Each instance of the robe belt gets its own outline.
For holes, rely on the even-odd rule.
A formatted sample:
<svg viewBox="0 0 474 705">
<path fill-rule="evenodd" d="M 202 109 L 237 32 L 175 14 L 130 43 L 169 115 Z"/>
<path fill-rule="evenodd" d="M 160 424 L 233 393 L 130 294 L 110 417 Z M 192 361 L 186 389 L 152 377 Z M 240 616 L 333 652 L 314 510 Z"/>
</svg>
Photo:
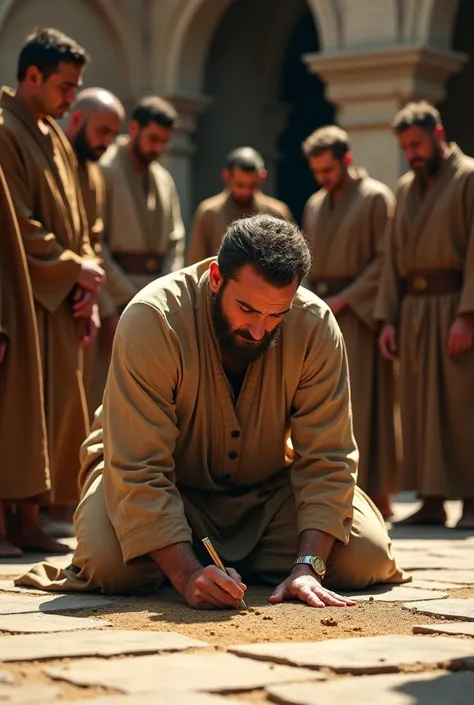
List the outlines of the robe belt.
<svg viewBox="0 0 474 705">
<path fill-rule="evenodd" d="M 325 298 L 338 295 L 342 291 L 353 283 L 354 279 L 353 277 L 329 277 L 322 279 L 312 279 L 312 289 L 320 298 Z"/>
<path fill-rule="evenodd" d="M 136 253 L 114 252 L 111 256 L 123 270 L 128 274 L 148 275 L 149 274 L 160 274 L 162 267 L 164 258 L 162 255 L 150 252 L 146 253 Z"/>
<path fill-rule="evenodd" d="M 461 291 L 463 283 L 463 272 L 460 270 L 426 270 L 411 273 L 405 280 L 405 291 L 406 295 L 415 296 L 438 296 L 456 293 Z"/>
</svg>

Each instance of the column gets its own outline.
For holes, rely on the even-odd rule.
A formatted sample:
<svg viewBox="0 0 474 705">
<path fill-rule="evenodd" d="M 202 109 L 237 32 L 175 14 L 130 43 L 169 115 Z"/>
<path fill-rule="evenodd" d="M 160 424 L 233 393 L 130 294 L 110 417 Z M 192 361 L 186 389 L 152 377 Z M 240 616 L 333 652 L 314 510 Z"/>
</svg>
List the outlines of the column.
<svg viewBox="0 0 474 705">
<path fill-rule="evenodd" d="M 338 109 L 338 123 L 350 133 L 356 163 L 367 168 L 370 174 L 393 188 L 405 167 L 397 142 L 391 132 L 390 125 L 397 111 L 408 101 L 425 99 L 433 103 L 439 103 L 445 97 L 445 84 L 448 77 L 461 69 L 467 58 L 464 54 L 418 46 L 396 45 L 380 50 L 359 52 L 345 51 L 313 54 L 303 57 L 310 71 L 320 76 L 327 84 L 327 99 L 335 104 Z"/>
</svg>

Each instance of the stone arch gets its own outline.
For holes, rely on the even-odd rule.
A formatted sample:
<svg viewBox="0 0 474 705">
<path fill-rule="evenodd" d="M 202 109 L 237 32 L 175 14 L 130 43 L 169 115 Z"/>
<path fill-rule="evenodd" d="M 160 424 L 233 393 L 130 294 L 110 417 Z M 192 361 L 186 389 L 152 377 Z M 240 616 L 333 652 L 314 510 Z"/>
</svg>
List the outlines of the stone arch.
<svg viewBox="0 0 474 705">
<path fill-rule="evenodd" d="M 405 32 L 407 38 L 429 46 L 448 50 L 451 46 L 453 33 L 457 14 L 459 7 L 459 0 L 451 0 L 447 2 L 444 0 L 414 0 L 412 9 L 407 19 L 407 25 Z"/>
<path fill-rule="evenodd" d="M 343 19 L 344 43 L 345 47 L 356 46 L 362 46 L 386 44 L 395 44 L 399 42 L 401 34 L 401 28 L 402 6 L 400 0 L 364 0 L 363 9 L 360 3 L 356 3 L 351 0 L 340 0 L 339 6 L 341 15 Z"/>
<path fill-rule="evenodd" d="M 114 7 L 106 0 L 88 0 L 85 4 L 100 20 L 104 32 L 108 35 L 115 54 L 120 63 L 120 69 L 123 73 L 125 79 L 124 83 L 125 93 L 119 96 L 126 102 L 134 98 L 143 88 L 143 78 L 145 65 L 142 45 L 137 28 L 123 0 L 116 0 Z M 0 37 L 8 24 L 15 12 L 20 10 L 22 3 L 17 0 L 4 0 L 0 7 Z M 69 7 L 69 14 L 74 17 L 74 10 Z M 42 2 L 42 10 L 46 9 L 47 2 Z M 33 27 L 33 20 L 29 28 Z"/>
</svg>

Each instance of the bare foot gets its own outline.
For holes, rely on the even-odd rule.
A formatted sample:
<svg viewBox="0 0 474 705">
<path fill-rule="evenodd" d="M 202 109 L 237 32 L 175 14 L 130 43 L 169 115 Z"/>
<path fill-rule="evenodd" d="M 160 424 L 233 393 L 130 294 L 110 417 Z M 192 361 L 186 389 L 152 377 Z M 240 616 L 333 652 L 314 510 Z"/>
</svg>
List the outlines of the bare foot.
<svg viewBox="0 0 474 705">
<path fill-rule="evenodd" d="M 457 523 L 455 528 L 462 529 L 474 529 L 474 500 L 470 499 L 468 500 L 464 500 L 463 507 L 463 511 L 461 519 Z"/>
<path fill-rule="evenodd" d="M 443 526 L 446 524 L 447 516 L 444 507 L 444 501 L 442 498 L 434 497 L 424 499 L 422 507 L 415 513 L 400 521 L 394 522 L 394 525 L 399 526 L 423 525 L 426 526 Z"/>
<path fill-rule="evenodd" d="M 0 558 L 18 558 L 23 555 L 23 551 L 19 548 L 8 541 L 4 536 L 0 536 Z"/>
<path fill-rule="evenodd" d="M 25 552 L 34 552 L 50 554 L 66 554 L 71 551 L 70 547 L 57 541 L 42 529 L 40 527 L 36 527 L 35 529 L 27 533 L 20 534 L 14 539 L 16 544 L 20 546 Z"/>
</svg>

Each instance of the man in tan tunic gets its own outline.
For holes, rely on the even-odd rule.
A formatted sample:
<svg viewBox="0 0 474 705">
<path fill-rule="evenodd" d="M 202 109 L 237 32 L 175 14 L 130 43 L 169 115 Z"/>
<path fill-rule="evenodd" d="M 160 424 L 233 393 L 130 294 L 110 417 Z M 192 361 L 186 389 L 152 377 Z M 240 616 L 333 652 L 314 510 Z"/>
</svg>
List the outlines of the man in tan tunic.
<svg viewBox="0 0 474 705">
<path fill-rule="evenodd" d="M 65 133 L 73 147 L 78 161 L 80 186 L 83 199 L 91 244 L 99 263 L 103 265 L 102 243 L 105 201 L 105 187 L 102 174 L 97 162 L 110 146 L 117 136 L 125 116 L 124 108 L 116 96 L 103 88 L 88 88 L 78 94 L 77 99 L 71 110 Z M 95 410 L 102 402 L 103 391 L 107 374 L 111 341 L 108 335 L 109 321 L 114 318 L 116 313 L 114 301 L 105 285 L 100 292 L 98 302 L 98 311 L 100 318 L 100 328 L 96 341 L 89 340 L 84 352 L 84 384 L 88 400 L 89 414 L 91 419 Z"/>
<path fill-rule="evenodd" d="M 16 93 L 4 88 L 0 97 L 0 164 L 3 168 L 17 216 L 27 259 L 35 303 L 42 360 L 48 446 L 51 474 L 51 502 L 57 507 L 74 506 L 78 498 L 79 447 L 89 428 L 81 374 L 82 358 L 80 342 L 89 336 L 94 325 L 92 315 L 95 298 L 104 279 L 104 272 L 96 262 L 89 242 L 74 153 L 63 133 L 52 118 L 62 116 L 72 103 L 87 57 L 83 49 L 62 33 L 52 29 L 39 30 L 29 37 L 20 54 L 18 66 L 18 87 Z"/>
<path fill-rule="evenodd" d="M 375 316 L 385 324 L 380 337 L 381 352 L 389 359 L 400 358 L 400 385 L 404 456 L 404 489 L 417 491 L 423 502 L 421 510 L 407 519 L 408 523 L 443 524 L 446 519 L 443 503 L 447 497 L 464 500 L 463 514 L 458 524 L 460 528 L 474 528 L 474 492 L 473 469 L 474 445 L 473 420 L 474 374 L 474 161 L 463 154 L 455 144 L 447 144 L 439 113 L 434 107 L 426 103 L 414 103 L 405 107 L 395 118 L 394 129 L 411 169 L 400 181 L 397 194 L 398 199 L 390 241 L 386 251 L 383 276 Z"/>
<path fill-rule="evenodd" d="M 277 586 L 269 598 L 274 603 L 293 597 L 317 607 L 351 605 L 355 603 L 332 592 L 331 588 L 361 588 L 376 582 L 402 582 L 407 579 L 391 557 L 390 542 L 382 517 L 369 498 L 355 485 L 358 453 L 353 435 L 346 353 L 340 330 L 327 305 L 310 292 L 298 286 L 310 269 L 310 253 L 302 233 L 292 224 L 265 214 L 233 222 L 226 234 L 217 257 L 154 282 L 135 297 L 119 321 L 104 401 L 102 433 L 100 415 L 83 449 L 82 499 L 75 516 L 78 545 L 71 567 L 64 572 L 43 563 L 18 580 L 19 584 L 58 589 L 124 592 L 159 586 L 165 575 L 191 606 L 202 608 L 237 607 L 245 592 L 244 580 L 265 579 Z M 229 577 L 208 562 L 201 540 L 208 535 L 225 562 L 234 567 Z M 285 440 L 291 431 L 295 455 L 293 464 L 285 456 Z"/>
<path fill-rule="evenodd" d="M 216 255 L 219 249 L 223 236 L 231 222 L 237 219 L 259 213 L 265 213 L 293 221 L 292 215 L 288 207 L 283 203 L 263 193 L 261 187 L 268 176 L 263 158 L 257 151 L 249 147 L 240 147 L 227 154 L 226 165 L 221 175 L 226 189 L 219 194 L 207 199 L 200 204 L 196 212 L 186 255 L 187 264 L 193 264 Z"/>
<path fill-rule="evenodd" d="M 0 166 L 0 412 L 0 445 L 2 456 L 0 467 L 0 556 L 18 557 L 23 552 L 6 538 L 12 535 L 12 540 L 19 539 L 17 530 L 21 529 L 22 544 L 37 543 L 41 530 L 39 524 L 39 503 L 43 495 L 49 491 L 50 485 L 43 402 L 43 393 L 38 334 L 32 293 L 26 259 L 17 222 L 4 176 Z M 11 513 L 8 528 L 5 518 L 12 503 L 17 511 Z M 29 437 L 25 443 L 25 428 Z"/>
<path fill-rule="evenodd" d="M 385 518 L 391 517 L 390 494 L 395 488 L 396 460 L 393 415 L 393 365 L 380 355 L 377 344 L 377 328 L 373 316 L 382 264 L 382 243 L 394 209 L 394 196 L 386 186 L 370 177 L 365 170 L 353 167 L 348 133 L 335 126 L 328 126 L 313 133 L 302 145 L 316 180 L 322 188 L 309 199 L 303 215 L 303 228 L 312 245 L 312 268 L 308 283 L 309 287 L 326 301 L 337 318 L 347 348 L 349 363 L 355 436 L 360 452 L 358 482 L 376 504 Z"/>
</svg>

